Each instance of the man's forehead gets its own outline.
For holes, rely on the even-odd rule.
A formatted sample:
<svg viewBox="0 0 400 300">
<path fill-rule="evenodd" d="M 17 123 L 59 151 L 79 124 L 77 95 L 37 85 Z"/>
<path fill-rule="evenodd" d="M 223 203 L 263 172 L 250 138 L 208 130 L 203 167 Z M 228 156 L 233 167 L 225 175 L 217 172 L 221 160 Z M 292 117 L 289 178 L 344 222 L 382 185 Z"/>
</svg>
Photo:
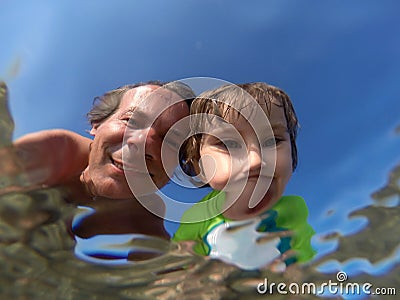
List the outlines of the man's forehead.
<svg viewBox="0 0 400 300">
<path fill-rule="evenodd" d="M 155 85 L 143 85 L 145 86 L 140 86 L 135 88 L 128 91 L 127 94 L 129 97 L 133 97 L 138 100 L 141 100 L 146 99 L 146 101 L 150 101 L 155 100 L 159 102 L 163 100 L 166 102 L 178 102 L 176 101 L 182 100 L 180 96 L 175 93 L 163 87 Z"/>
<path fill-rule="evenodd" d="M 124 94 L 119 107 L 119 111 L 142 111 L 148 114 L 152 115 L 161 113 L 178 102 L 181 102 L 182 100 L 178 95 L 158 86 L 154 85 L 145 85 L 129 90 Z"/>
<path fill-rule="evenodd" d="M 125 93 L 123 98 L 126 100 L 142 100 L 146 98 L 148 96 L 154 91 L 158 88 L 158 86 L 148 85 L 143 85 L 145 86 L 140 86 L 129 90 Z"/>
<path fill-rule="evenodd" d="M 144 97 L 146 96 L 153 91 L 159 88 L 158 86 L 150 85 L 144 85 L 131 89 L 130 91 L 132 94 L 133 95 L 137 97 Z"/>
<path fill-rule="evenodd" d="M 119 109 L 120 113 L 129 115 L 138 121 L 140 120 L 142 124 L 153 124 L 161 130 L 171 127 L 176 122 L 189 114 L 189 110 L 185 102 L 176 94 L 164 88 L 154 85 L 145 85 L 130 90 L 126 92 L 121 102 Z"/>
</svg>

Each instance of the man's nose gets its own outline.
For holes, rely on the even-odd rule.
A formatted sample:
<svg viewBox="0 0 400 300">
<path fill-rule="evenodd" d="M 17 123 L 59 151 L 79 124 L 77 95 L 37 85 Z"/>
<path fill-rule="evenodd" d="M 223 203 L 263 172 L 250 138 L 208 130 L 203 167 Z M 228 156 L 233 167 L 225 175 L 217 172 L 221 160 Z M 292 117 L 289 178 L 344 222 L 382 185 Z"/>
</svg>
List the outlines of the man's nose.
<svg viewBox="0 0 400 300">
<path fill-rule="evenodd" d="M 137 155 L 145 152 L 146 143 L 147 137 L 148 139 L 149 128 L 145 128 L 147 129 L 134 130 L 130 130 L 130 131 L 126 133 L 128 137 L 126 139 L 126 143 L 128 144 L 131 155 Z"/>
<path fill-rule="evenodd" d="M 145 142 L 145 158 L 148 159 L 152 160 L 156 160 L 161 157 L 161 152 L 162 138 L 154 128 L 150 128 L 148 131 L 147 136 Z"/>
</svg>

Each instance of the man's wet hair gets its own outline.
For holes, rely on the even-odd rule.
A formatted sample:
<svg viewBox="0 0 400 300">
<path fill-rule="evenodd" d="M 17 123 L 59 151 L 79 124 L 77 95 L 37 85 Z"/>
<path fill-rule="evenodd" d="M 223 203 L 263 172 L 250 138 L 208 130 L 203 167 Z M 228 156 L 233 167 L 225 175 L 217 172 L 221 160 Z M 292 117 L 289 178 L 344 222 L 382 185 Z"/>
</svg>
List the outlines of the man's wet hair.
<svg viewBox="0 0 400 300">
<path fill-rule="evenodd" d="M 179 81 L 171 81 L 167 82 L 159 81 L 148 81 L 138 83 L 125 85 L 117 88 L 113 90 L 106 92 L 104 95 L 95 97 L 93 103 L 91 110 L 87 113 L 87 117 L 91 125 L 100 124 L 104 121 L 110 116 L 117 110 L 124 95 L 128 91 L 135 88 L 143 86 L 152 85 L 158 86 L 166 89 L 180 96 L 187 104 L 190 110 L 191 103 L 195 97 L 195 94 L 191 88 L 187 85 Z"/>
</svg>

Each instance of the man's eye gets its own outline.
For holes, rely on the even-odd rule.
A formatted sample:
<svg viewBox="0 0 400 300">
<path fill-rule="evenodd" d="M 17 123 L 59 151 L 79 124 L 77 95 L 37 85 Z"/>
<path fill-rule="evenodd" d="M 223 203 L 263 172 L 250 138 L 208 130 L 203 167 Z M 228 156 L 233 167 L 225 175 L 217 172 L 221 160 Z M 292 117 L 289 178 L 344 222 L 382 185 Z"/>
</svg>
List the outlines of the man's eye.
<svg viewBox="0 0 400 300">
<path fill-rule="evenodd" d="M 128 122 L 128 126 L 132 127 L 136 127 L 138 126 L 138 122 L 133 118 L 131 117 Z"/>
<path fill-rule="evenodd" d="M 164 139 L 164 142 L 168 145 L 174 149 L 179 149 L 179 146 L 177 142 L 173 140 L 169 139 Z"/>
<path fill-rule="evenodd" d="M 140 127 L 140 124 L 139 123 L 135 118 L 131 117 L 124 117 L 126 118 L 122 118 L 122 120 L 128 127 L 133 128 L 135 129 Z"/>
</svg>

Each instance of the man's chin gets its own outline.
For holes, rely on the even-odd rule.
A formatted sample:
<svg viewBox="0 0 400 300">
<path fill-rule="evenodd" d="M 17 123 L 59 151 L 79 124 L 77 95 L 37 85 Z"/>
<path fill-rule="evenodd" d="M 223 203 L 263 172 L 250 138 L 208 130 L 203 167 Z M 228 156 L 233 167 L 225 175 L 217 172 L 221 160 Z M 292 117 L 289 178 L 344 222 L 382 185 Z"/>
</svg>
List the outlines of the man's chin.
<svg viewBox="0 0 400 300">
<path fill-rule="evenodd" d="M 131 196 L 133 196 L 136 198 L 149 195 L 149 194 L 153 194 L 160 190 L 153 184 L 141 184 L 137 183 L 135 184 L 130 184 L 130 188 Z"/>
<path fill-rule="evenodd" d="M 106 198 L 117 200 L 130 199 L 134 197 L 130 191 L 128 192 L 114 191 L 110 191 L 106 193 L 104 193 L 104 196 L 102 194 L 101 196 Z"/>
<path fill-rule="evenodd" d="M 102 197 L 112 199 L 128 199 L 133 197 L 132 193 L 127 183 L 115 182 L 116 181 L 110 182 L 106 182 L 102 181 L 97 183 L 95 182 L 94 181 L 95 191 L 95 196 L 98 197 Z"/>
<path fill-rule="evenodd" d="M 148 173 L 146 177 L 133 177 L 135 176 L 130 177 L 126 176 L 127 183 L 132 194 L 138 197 L 156 193 L 157 192 L 168 183 L 170 179 L 167 176 L 166 179 L 161 180 L 161 178 L 160 177 L 154 178 L 154 176 L 149 177 Z"/>
</svg>

